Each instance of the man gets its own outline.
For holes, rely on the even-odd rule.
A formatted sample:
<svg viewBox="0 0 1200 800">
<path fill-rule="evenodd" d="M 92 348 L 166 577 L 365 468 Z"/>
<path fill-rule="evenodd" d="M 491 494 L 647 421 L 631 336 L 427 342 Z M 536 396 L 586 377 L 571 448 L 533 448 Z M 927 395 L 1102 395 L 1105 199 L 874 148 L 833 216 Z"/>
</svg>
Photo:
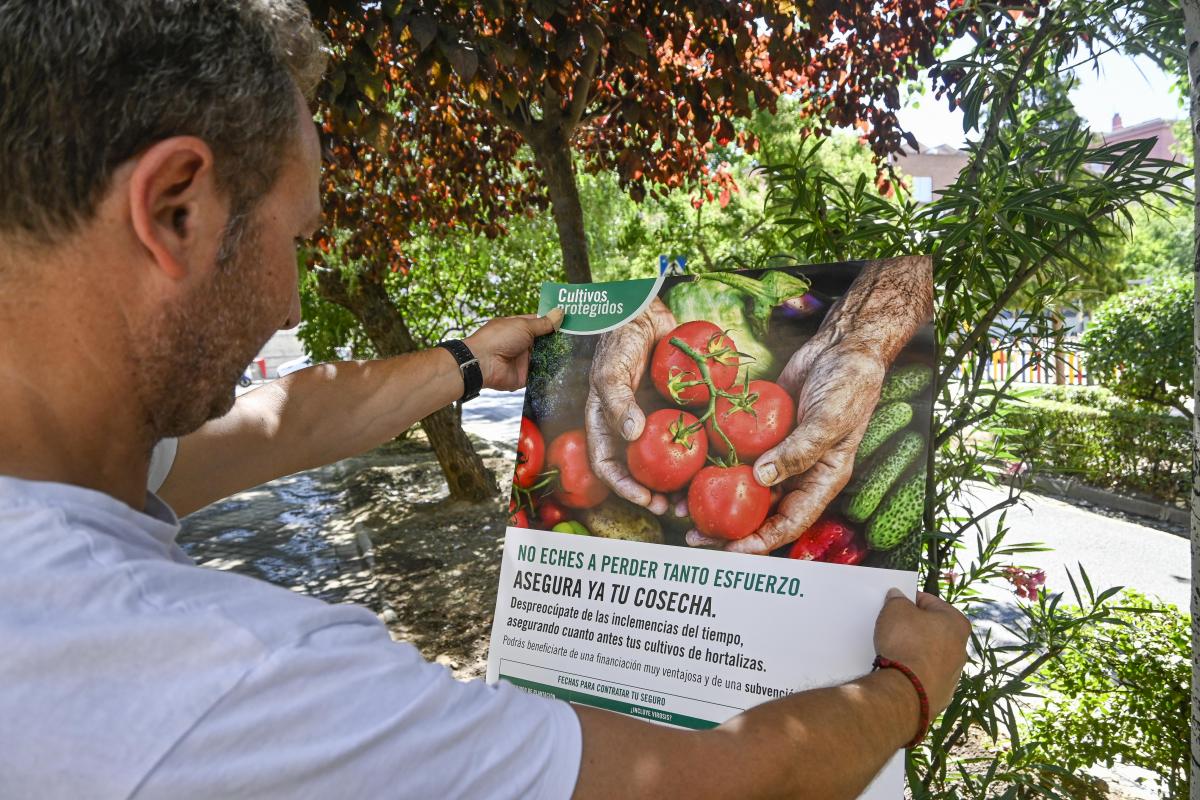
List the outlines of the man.
<svg viewBox="0 0 1200 800">
<path fill-rule="evenodd" d="M 145 490 L 150 449 L 162 438 L 185 435 L 229 410 L 240 371 L 274 329 L 296 321 L 294 245 L 317 225 L 318 146 L 304 101 L 321 70 L 319 48 L 303 5 L 295 0 L 117 0 L 106 2 L 0 0 L 0 467 L 0 797 L 73 798 L 352 797 L 853 797 L 920 726 L 918 692 L 899 670 L 882 669 L 842 686 L 800 694 L 758 706 L 710 732 L 681 731 L 525 694 L 508 685 L 459 684 L 404 644 L 393 643 L 376 617 L 362 608 L 329 605 L 242 576 L 196 568 L 173 542 L 179 526 L 171 509 Z M 878 651 L 914 670 L 935 713 L 948 702 L 963 662 L 967 622 L 933 597 L 914 605 L 897 593 L 883 607 L 875 635 Z M 491 322 L 468 341 L 493 386 L 518 384 L 533 336 L 550 330 L 552 321 L 520 319 Z M 384 397 L 419 415 L 465 391 L 457 360 L 439 349 L 401 362 L 423 398 Z"/>
<path fill-rule="evenodd" d="M 692 529 L 686 539 L 690 546 L 722 545 L 729 551 L 762 554 L 793 541 L 809 528 L 851 479 L 856 452 L 877 403 L 886 371 L 917 330 L 933 318 L 932 258 L 906 257 L 869 262 L 824 320 L 817 333 L 791 356 L 777 380 L 797 402 L 796 425 L 789 437 L 755 459 L 754 476 L 763 486 L 782 486 L 785 492 L 777 510 L 751 535 L 735 541 L 714 540 Z M 677 326 L 668 306 L 657 298 L 640 317 L 602 337 L 594 360 L 587 405 L 587 431 L 590 455 L 596 474 L 621 496 L 660 515 L 668 510 L 668 498 L 639 484 L 624 465 L 624 445 L 641 437 L 646 418 L 634 396 L 655 344 Z M 680 518 L 687 515 L 685 500 L 673 510 Z"/>
</svg>

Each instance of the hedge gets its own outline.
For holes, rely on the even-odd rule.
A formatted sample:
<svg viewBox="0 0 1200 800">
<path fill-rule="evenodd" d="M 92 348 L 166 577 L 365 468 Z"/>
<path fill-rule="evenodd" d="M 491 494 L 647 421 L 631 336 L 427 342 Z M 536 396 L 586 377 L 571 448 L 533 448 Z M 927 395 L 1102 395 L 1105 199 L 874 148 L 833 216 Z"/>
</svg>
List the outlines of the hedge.
<svg viewBox="0 0 1200 800">
<path fill-rule="evenodd" d="M 1128 409 L 1096 392 L 1089 392 L 1086 397 L 1077 398 L 1090 405 L 1036 397 L 1025 402 L 1006 405 L 1003 415 L 1003 426 L 1026 431 L 1024 451 L 1034 471 L 1075 476 L 1096 487 L 1145 494 L 1173 503 L 1185 504 L 1190 493 L 1191 479 L 1191 424 L 1185 418 Z"/>
</svg>

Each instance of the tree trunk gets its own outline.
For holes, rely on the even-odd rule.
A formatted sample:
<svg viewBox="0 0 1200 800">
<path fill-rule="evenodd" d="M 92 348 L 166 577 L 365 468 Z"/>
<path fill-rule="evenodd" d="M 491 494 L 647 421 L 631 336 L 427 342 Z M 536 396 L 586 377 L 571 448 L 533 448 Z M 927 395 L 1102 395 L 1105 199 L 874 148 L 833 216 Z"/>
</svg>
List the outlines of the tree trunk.
<svg viewBox="0 0 1200 800">
<path fill-rule="evenodd" d="M 558 131 L 552 131 L 529 141 L 544 176 L 559 237 L 564 269 L 568 281 L 574 283 L 588 283 L 592 281 L 582 209 L 570 146 Z"/>
<path fill-rule="evenodd" d="M 319 274 L 318 285 L 320 296 L 349 310 L 359 321 L 380 357 L 394 356 L 417 351 L 418 346 L 383 286 L 365 279 L 361 280 L 353 292 L 338 272 L 324 271 Z M 446 480 L 452 499 L 476 502 L 494 496 L 497 490 L 496 483 L 461 426 L 461 418 L 451 404 L 421 420 L 420 424 L 427 435 Z"/>
<path fill-rule="evenodd" d="M 1197 448 L 1197 441 L 1200 436 L 1200 413 L 1193 416 L 1193 445 L 1191 511 L 1191 601 L 1193 678 L 1191 688 L 1191 782 L 1190 793 L 1192 800 L 1200 800 L 1200 491 L 1197 487 L 1198 469 L 1200 465 L 1200 452 Z M 1185 39 L 1190 107 L 1190 121 L 1193 139 L 1194 197 L 1194 265 L 1197 289 L 1200 290 L 1200 54 L 1200 0 L 1182 0 L 1185 24 Z M 1197 300 L 1194 310 L 1194 344 L 1195 386 L 1200 388 L 1200 291 L 1197 291 Z M 1200 401 L 1200 394 L 1196 394 L 1194 388 L 1194 400 Z M 1200 410 L 1200 402 L 1196 402 L 1193 409 Z"/>
</svg>

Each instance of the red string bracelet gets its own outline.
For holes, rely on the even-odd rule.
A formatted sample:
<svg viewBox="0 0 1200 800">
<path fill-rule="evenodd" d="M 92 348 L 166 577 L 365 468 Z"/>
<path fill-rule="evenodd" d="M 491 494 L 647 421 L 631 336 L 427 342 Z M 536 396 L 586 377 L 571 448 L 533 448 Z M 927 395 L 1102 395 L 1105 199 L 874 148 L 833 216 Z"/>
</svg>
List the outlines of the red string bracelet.
<svg viewBox="0 0 1200 800">
<path fill-rule="evenodd" d="M 877 655 L 872 666 L 872 671 L 889 668 L 897 670 L 907 677 L 917 692 L 920 706 L 920 716 L 918 732 L 912 740 L 904 746 L 907 750 L 918 745 L 926 736 L 930 723 L 930 712 L 927 694 L 920 680 L 910 668 L 899 662 Z"/>
</svg>

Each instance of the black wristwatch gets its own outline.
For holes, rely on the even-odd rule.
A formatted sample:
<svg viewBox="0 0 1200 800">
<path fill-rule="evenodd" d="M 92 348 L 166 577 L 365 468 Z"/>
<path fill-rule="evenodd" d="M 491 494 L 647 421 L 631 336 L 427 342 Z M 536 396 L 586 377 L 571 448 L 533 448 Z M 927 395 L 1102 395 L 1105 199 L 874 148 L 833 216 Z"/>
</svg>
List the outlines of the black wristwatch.
<svg viewBox="0 0 1200 800">
<path fill-rule="evenodd" d="M 450 352 L 457 362 L 464 386 L 464 392 L 459 402 L 465 402 L 473 399 L 478 396 L 483 386 L 483 376 L 478 360 L 466 344 L 461 340 L 454 339 L 441 342 L 435 346 L 443 348 Z"/>
</svg>

